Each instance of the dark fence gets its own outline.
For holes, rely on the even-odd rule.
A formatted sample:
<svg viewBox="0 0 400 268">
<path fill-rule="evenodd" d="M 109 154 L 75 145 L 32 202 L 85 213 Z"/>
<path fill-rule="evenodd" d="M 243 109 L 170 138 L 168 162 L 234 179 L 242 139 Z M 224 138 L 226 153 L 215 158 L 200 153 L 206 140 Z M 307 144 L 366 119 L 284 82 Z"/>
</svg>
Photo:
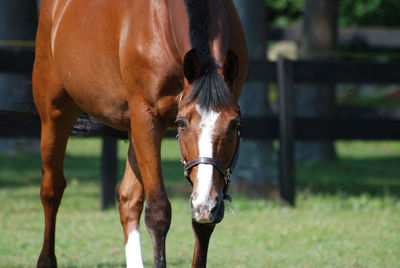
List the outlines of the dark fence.
<svg viewBox="0 0 400 268">
<path fill-rule="evenodd" d="M 398 49 L 400 46 L 400 28 L 363 27 L 355 27 L 351 28 L 339 28 L 338 33 L 338 44 L 342 46 L 352 47 L 367 48 L 392 49 Z M 268 28 L 267 33 L 266 31 L 267 40 L 286 40 L 299 41 L 301 36 L 301 27 L 279 28 Z"/>
<path fill-rule="evenodd" d="M 324 140 L 347 139 L 386 140 L 400 140 L 400 118 L 376 118 L 335 116 L 327 118 L 307 118 L 295 117 L 294 83 L 370 83 L 400 83 L 400 77 L 398 73 L 400 69 L 400 62 L 394 62 L 385 63 L 369 62 L 314 61 L 291 61 L 280 57 L 276 65 L 270 62 L 255 62 L 251 65 L 248 80 L 255 81 L 262 79 L 266 82 L 274 81 L 278 83 L 279 99 L 279 123 L 275 123 L 270 119 L 266 121 L 271 125 L 262 129 L 265 133 L 274 129 L 280 142 L 280 183 L 281 195 L 283 199 L 294 205 L 295 201 L 295 175 L 294 140 Z M 273 138 L 270 132 L 269 138 Z"/>
<path fill-rule="evenodd" d="M 247 81 L 277 82 L 279 94 L 279 109 L 277 116 L 254 118 L 243 118 L 243 137 L 250 139 L 280 139 L 280 185 L 282 198 L 294 206 L 295 201 L 295 181 L 294 140 L 324 140 L 347 139 L 383 140 L 400 140 L 400 119 L 384 117 L 375 118 L 338 116 L 326 118 L 308 118 L 296 117 L 294 113 L 294 101 L 293 88 L 296 83 L 336 83 L 340 82 L 353 83 L 400 83 L 400 62 L 381 63 L 373 62 L 311 61 L 291 61 L 280 57 L 278 62 L 258 61 L 251 62 Z M 35 112 L 20 112 L 0 111 L 0 137 L 20 136 L 27 137 L 40 137 L 40 120 Z M 0 72 L 6 72 L 31 73 L 34 55 L 32 49 L 16 49 L 10 50 L 0 49 Z M 115 192 L 115 164 L 111 165 L 107 163 L 113 163 L 115 142 L 107 138 L 102 148 L 109 153 L 103 153 L 102 182 L 102 203 L 104 207 L 113 203 Z M 126 133 L 109 128 L 84 115 L 75 126 L 72 134 L 78 136 L 98 136 L 120 138 L 126 138 Z M 173 136 L 175 132 L 168 132 L 166 136 Z"/>
</svg>

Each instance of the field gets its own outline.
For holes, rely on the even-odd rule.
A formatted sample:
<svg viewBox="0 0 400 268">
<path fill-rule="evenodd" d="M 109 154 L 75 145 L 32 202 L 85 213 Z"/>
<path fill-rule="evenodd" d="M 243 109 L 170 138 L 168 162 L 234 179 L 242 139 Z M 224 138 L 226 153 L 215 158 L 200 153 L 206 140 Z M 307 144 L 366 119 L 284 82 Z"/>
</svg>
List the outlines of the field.
<svg viewBox="0 0 400 268">
<path fill-rule="evenodd" d="M 212 237 L 209 253 L 209 267 L 400 267 L 400 142 L 335 142 L 339 157 L 336 163 L 297 164 L 298 193 L 297 207 L 293 209 L 271 199 L 251 198 L 240 192 L 233 193 L 233 204 L 228 204 L 234 212 L 227 210 L 224 221 L 218 225 Z M 99 163 L 100 139 L 70 139 L 65 165 L 68 186 L 58 215 L 56 250 L 59 267 L 125 267 L 123 236 L 117 209 L 99 211 Z M 0 156 L 0 267 L 34 267 L 41 247 L 43 231 L 43 212 L 39 197 L 40 179 L 40 158 L 22 152 L 16 157 Z M 163 142 L 163 166 L 166 183 L 173 209 L 172 225 L 167 239 L 167 262 L 169 267 L 190 267 L 192 257 L 193 239 L 191 230 L 187 183 L 182 174 L 176 140 L 168 139 Z M 150 240 L 142 222 L 142 244 L 146 268 L 152 266 L 152 252 Z M 121 141 L 119 145 L 120 173 L 121 178 L 127 144 Z"/>
</svg>

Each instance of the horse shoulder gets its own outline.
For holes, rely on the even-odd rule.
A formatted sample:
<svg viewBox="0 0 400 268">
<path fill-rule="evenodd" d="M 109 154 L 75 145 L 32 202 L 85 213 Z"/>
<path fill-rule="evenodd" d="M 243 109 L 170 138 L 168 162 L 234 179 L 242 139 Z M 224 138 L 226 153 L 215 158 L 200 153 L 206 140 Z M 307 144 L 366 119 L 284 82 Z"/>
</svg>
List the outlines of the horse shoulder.
<svg viewBox="0 0 400 268">
<path fill-rule="evenodd" d="M 144 9 L 133 11 L 131 17 L 121 31 L 120 48 L 121 74 L 127 87 L 135 94 L 139 93 L 146 97 L 149 102 L 156 102 L 168 95 L 176 95 L 182 90 L 183 84 L 183 76 L 182 61 L 174 40 L 170 25 L 169 15 L 166 9 L 157 9 L 157 16 L 150 16 L 151 10 Z M 140 19 L 135 15 L 140 13 L 148 19 Z"/>
</svg>

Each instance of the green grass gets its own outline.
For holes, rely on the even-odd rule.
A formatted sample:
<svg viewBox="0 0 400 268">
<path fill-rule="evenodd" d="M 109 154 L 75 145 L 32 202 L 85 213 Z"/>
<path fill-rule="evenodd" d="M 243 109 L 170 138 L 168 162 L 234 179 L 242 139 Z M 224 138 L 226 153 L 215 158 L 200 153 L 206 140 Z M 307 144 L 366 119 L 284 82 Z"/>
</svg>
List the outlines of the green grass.
<svg viewBox="0 0 400 268">
<path fill-rule="evenodd" d="M 209 267 L 400 267 L 400 142 L 356 142 L 336 142 L 339 158 L 337 162 L 326 164 L 297 165 L 298 198 L 295 210 L 273 200 L 248 198 L 242 193 L 233 193 L 234 201 L 230 206 L 236 214 L 227 210 L 225 219 L 217 227 L 213 235 L 209 251 Z M 123 267 L 125 263 L 123 237 L 117 209 L 99 211 L 99 165 L 100 141 L 96 139 L 71 139 L 65 163 L 65 171 L 68 184 L 58 216 L 56 251 L 60 267 Z M 15 158 L 0 156 L 0 267 L 33 267 L 40 251 L 43 232 L 43 214 L 39 196 L 40 180 L 40 157 L 23 154 Z M 167 240 L 167 260 L 169 267 L 189 267 L 192 259 L 193 239 L 191 230 L 187 191 L 176 192 L 177 188 L 186 190 L 187 183 L 182 174 L 176 140 L 166 140 L 163 144 L 163 167 L 167 186 L 173 209 L 172 225 Z M 152 248 L 150 240 L 142 222 L 142 242 L 145 266 L 152 267 Z M 119 142 L 120 177 L 122 175 L 127 143 Z"/>
<path fill-rule="evenodd" d="M 336 142 L 336 147 L 339 157 L 337 161 L 333 163 L 316 163 L 309 165 L 298 165 L 298 183 L 301 190 L 310 190 L 317 193 L 352 196 L 368 195 L 384 197 L 393 195 L 399 197 L 400 195 L 400 142 L 365 142 L 359 141 L 345 142 Z"/>
</svg>

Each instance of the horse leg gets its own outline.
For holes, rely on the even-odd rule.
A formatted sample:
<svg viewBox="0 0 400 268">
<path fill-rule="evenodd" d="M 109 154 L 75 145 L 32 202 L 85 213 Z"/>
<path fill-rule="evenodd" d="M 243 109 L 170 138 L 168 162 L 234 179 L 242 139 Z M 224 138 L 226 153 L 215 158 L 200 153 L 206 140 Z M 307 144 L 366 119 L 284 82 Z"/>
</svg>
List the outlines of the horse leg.
<svg viewBox="0 0 400 268">
<path fill-rule="evenodd" d="M 67 141 L 71 130 L 80 113 L 79 109 L 72 100 L 58 81 L 57 77 L 47 70 L 46 75 L 40 74 L 39 69 L 35 69 L 33 79 L 34 100 L 39 112 L 41 119 L 41 142 L 42 172 L 43 174 L 40 194 L 45 216 L 44 237 L 43 245 L 40 256 L 37 263 L 37 267 L 56 267 L 57 265 L 55 254 L 55 234 L 56 216 L 66 184 L 63 172 L 63 162 Z"/>
<path fill-rule="evenodd" d="M 131 125 L 133 145 L 144 188 L 146 201 L 145 214 L 145 223 L 153 243 L 154 267 L 166 267 L 165 248 L 165 239 L 171 223 L 171 206 L 167 197 L 161 171 L 161 158 L 160 154 L 161 148 L 161 141 L 164 130 L 158 124 L 156 117 L 150 112 L 151 110 L 145 103 L 140 100 L 133 100 L 134 105 L 131 107 Z"/>
<path fill-rule="evenodd" d="M 144 192 L 139 170 L 137 164 L 135 154 L 131 143 L 130 143 L 125 172 L 123 179 L 118 189 L 118 194 L 120 217 L 121 223 L 123 227 L 126 245 L 125 249 L 126 255 L 126 264 L 128 268 L 136 267 L 137 268 L 143 267 L 143 263 L 141 251 L 140 236 L 139 228 L 140 216 L 142 212 L 144 199 Z"/>
<path fill-rule="evenodd" d="M 58 110 L 54 109 L 55 114 L 59 114 L 55 117 L 50 116 L 42 120 L 41 148 L 42 158 L 42 170 L 43 174 L 40 194 L 42 203 L 44 208 L 45 218 L 44 240 L 42 250 L 37 265 L 39 267 L 57 267 L 54 248 L 55 246 L 55 234 L 56 216 L 66 184 L 63 172 L 63 163 L 66 146 L 70 131 L 79 113 L 70 112 L 65 113 Z"/>
<path fill-rule="evenodd" d="M 215 227 L 215 225 L 210 225 L 202 224 L 192 221 L 192 225 L 193 231 L 195 238 L 195 244 L 193 257 L 192 266 L 194 268 L 199 268 L 206 267 L 207 259 L 207 254 L 209 242 L 212 233 Z"/>
</svg>

